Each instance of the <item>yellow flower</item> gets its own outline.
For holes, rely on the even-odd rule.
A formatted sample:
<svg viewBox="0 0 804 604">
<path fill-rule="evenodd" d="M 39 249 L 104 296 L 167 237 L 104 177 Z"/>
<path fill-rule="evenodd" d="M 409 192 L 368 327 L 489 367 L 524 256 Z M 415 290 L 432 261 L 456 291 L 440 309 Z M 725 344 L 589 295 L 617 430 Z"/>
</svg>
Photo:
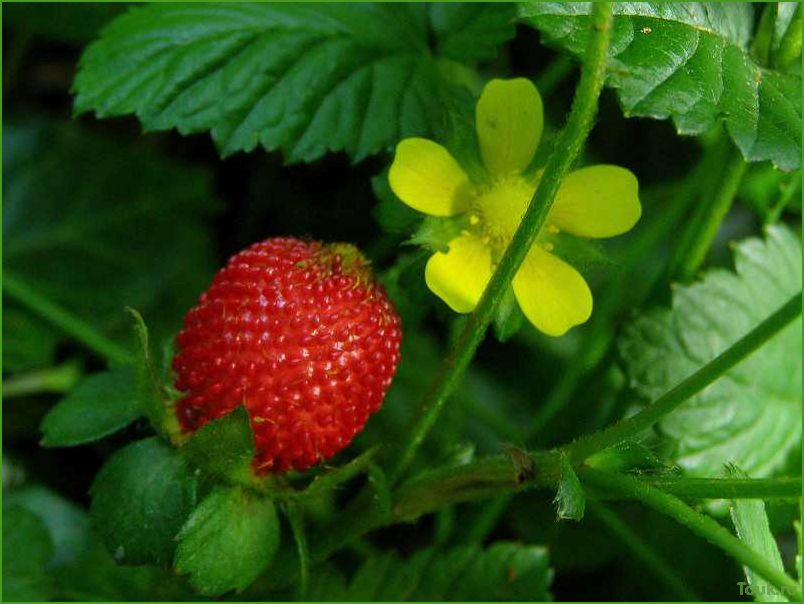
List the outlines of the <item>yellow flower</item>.
<svg viewBox="0 0 804 604">
<path fill-rule="evenodd" d="M 467 228 L 449 242 L 448 251 L 435 253 L 426 264 L 425 277 L 428 287 L 457 313 L 468 313 L 474 309 L 493 272 L 494 267 L 513 235 L 538 184 L 541 173 L 528 170 L 542 135 L 543 119 L 542 102 L 538 91 L 528 79 L 519 78 L 510 80 L 493 79 L 485 87 L 476 107 L 476 129 L 480 152 L 489 177 L 487 183 L 472 182 L 462 167 L 443 146 L 423 138 L 407 138 L 399 143 L 389 174 L 390 187 L 407 206 L 432 216 L 447 217 L 468 214 Z M 572 327 L 584 323 L 592 313 L 592 295 L 586 282 L 579 272 L 554 254 L 551 239 L 559 232 L 586 238 L 605 238 L 625 233 L 635 225 L 641 214 L 637 180 L 630 171 L 617 166 L 598 165 L 580 169 L 567 175 L 561 185 L 544 227 L 513 280 L 514 294 L 523 313 L 536 328 L 551 336 L 560 336 Z"/>
</svg>

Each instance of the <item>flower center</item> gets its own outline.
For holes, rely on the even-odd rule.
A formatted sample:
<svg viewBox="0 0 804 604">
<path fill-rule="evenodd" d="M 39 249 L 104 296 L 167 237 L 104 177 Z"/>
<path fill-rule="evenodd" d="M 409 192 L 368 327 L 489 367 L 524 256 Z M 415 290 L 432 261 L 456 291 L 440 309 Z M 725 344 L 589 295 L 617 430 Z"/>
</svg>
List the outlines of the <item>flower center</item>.
<svg viewBox="0 0 804 604">
<path fill-rule="evenodd" d="M 489 187 L 481 190 L 475 199 L 474 212 L 478 217 L 478 221 L 496 245 L 507 245 L 516 230 L 536 188 L 537 183 L 532 183 L 518 175 L 508 177 L 494 181 Z"/>
</svg>

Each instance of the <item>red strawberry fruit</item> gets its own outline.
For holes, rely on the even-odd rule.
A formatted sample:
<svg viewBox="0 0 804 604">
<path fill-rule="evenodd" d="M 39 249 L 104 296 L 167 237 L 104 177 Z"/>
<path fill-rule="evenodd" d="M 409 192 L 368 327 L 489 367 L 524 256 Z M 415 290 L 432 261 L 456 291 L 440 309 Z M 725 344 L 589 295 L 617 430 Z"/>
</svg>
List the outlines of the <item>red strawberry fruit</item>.
<svg viewBox="0 0 804 604">
<path fill-rule="evenodd" d="M 176 388 L 183 393 L 176 407 L 182 430 L 190 432 L 244 404 L 250 417 L 256 449 L 253 467 L 257 473 L 300 471 L 329 458 L 348 445 L 382 403 L 398 365 L 401 336 L 400 321 L 382 287 L 374 279 L 371 268 L 359 251 L 349 244 L 326 244 L 289 238 L 274 238 L 255 244 L 232 257 L 200 299 L 199 304 L 187 313 L 183 328 L 177 337 L 178 351 L 173 363 Z"/>
</svg>

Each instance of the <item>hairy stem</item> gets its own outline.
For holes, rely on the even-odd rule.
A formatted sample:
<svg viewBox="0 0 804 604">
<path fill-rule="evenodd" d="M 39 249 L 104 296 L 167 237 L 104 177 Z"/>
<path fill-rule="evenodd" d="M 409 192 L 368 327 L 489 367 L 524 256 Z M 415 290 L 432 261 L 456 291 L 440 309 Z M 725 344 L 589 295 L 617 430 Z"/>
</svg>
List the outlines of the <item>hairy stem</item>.
<svg viewBox="0 0 804 604">
<path fill-rule="evenodd" d="M 597 102 L 603 83 L 611 30 L 612 14 L 611 2 L 595 3 L 593 18 L 593 30 L 587 48 L 581 77 L 567 124 L 553 153 L 546 164 L 542 177 L 517 230 L 498 265 L 475 310 L 469 317 L 455 344 L 441 368 L 434 385 L 423 403 L 417 420 L 413 426 L 402 453 L 392 473 L 392 479 L 397 480 L 402 476 L 438 417 L 445 403 L 470 363 L 506 290 L 534 242 L 547 217 L 562 179 L 577 157 L 590 130 L 597 108 Z"/>
<path fill-rule="evenodd" d="M 800 498 L 802 485 L 801 477 L 784 477 L 757 479 L 719 478 L 703 478 L 683 476 L 652 476 L 639 479 L 674 496 L 684 499 L 792 499 Z M 597 496 L 602 499 L 615 499 L 621 497 L 623 493 L 615 492 L 599 492 Z M 580 468 L 577 473 L 582 479 L 588 468 Z M 589 470 L 593 472 L 600 472 L 597 470 Z"/>
<path fill-rule="evenodd" d="M 802 306 L 801 291 L 747 334 L 719 355 L 649 405 L 643 410 L 603 430 L 581 438 L 567 446 L 566 450 L 574 464 L 579 464 L 594 453 L 636 436 L 644 430 L 650 427 L 691 397 L 716 380 L 764 344 L 801 314 Z"/>
<path fill-rule="evenodd" d="M 124 364 L 131 361 L 132 357 L 130 352 L 105 336 L 81 319 L 52 301 L 9 271 L 4 271 L 2 287 L 4 293 L 53 325 L 83 344 L 89 349 L 105 359 L 112 364 Z"/>
<path fill-rule="evenodd" d="M 588 508 L 606 527 L 612 533 L 642 561 L 645 567 L 661 580 L 680 597 L 687 601 L 700 602 L 701 598 L 688 588 L 684 581 L 675 573 L 671 565 L 648 543 L 639 535 L 623 520 L 617 514 L 601 503 L 590 499 L 587 503 Z"/>
<path fill-rule="evenodd" d="M 584 480 L 598 487 L 618 491 L 631 499 L 636 499 L 648 506 L 674 519 L 728 554 L 743 565 L 752 569 L 787 595 L 794 601 L 801 601 L 802 593 L 800 585 L 785 573 L 778 570 L 760 554 L 736 537 L 714 519 L 695 510 L 676 497 L 631 476 L 592 470 L 584 471 Z"/>
</svg>

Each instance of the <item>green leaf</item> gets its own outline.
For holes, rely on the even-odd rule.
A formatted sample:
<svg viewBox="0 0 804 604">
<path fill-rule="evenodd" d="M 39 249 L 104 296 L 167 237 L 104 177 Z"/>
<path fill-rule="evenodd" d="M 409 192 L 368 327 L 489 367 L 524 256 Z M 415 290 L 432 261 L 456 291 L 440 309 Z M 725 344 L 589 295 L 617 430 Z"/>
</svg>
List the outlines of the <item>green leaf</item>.
<svg viewBox="0 0 804 604">
<path fill-rule="evenodd" d="M 633 388 L 652 401 L 719 354 L 801 290 L 801 247 L 797 236 L 783 225 L 768 228 L 766 240 L 748 239 L 736 245 L 734 250 L 736 273 L 722 269 L 709 270 L 699 283 L 675 288 L 672 310 L 654 312 L 638 318 L 623 335 L 620 347 Z M 692 398 L 660 422 L 659 429 L 675 445 L 671 457 L 693 475 L 719 476 L 725 463 L 734 463 L 756 478 L 770 475 L 782 465 L 801 439 L 802 370 L 801 365 L 801 322 L 800 318 L 713 384 Z"/>
<path fill-rule="evenodd" d="M 390 521 L 392 514 L 392 502 L 391 487 L 389 483 L 388 478 L 380 466 L 376 464 L 370 464 L 367 471 L 368 477 L 368 482 L 372 490 L 373 498 L 380 515 L 385 521 Z"/>
<path fill-rule="evenodd" d="M 155 563 L 166 564 L 172 560 L 176 536 L 195 505 L 196 495 L 196 477 L 180 455 L 156 437 L 134 442 L 115 453 L 106 463 L 96 477 L 90 492 L 92 496 L 91 513 L 93 521 L 105 545 L 118 562 L 133 564 Z"/>
<path fill-rule="evenodd" d="M 42 486 L 35 485 L 3 492 L 3 505 L 18 505 L 38 516 L 48 529 L 53 545 L 53 553 L 47 564 L 47 570 L 54 586 L 53 599 L 60 601 L 121 601 L 125 600 L 142 601 L 169 601 L 193 599 L 193 594 L 176 575 L 158 567 L 152 566 L 131 567 L 117 564 L 98 540 L 95 532 L 91 530 L 89 514 L 83 508 Z"/>
<path fill-rule="evenodd" d="M 71 563 L 85 551 L 92 540 L 88 515 L 84 509 L 44 486 L 33 485 L 15 489 L 6 490 L 3 494 L 4 505 L 18 505 L 37 515 L 48 529 L 52 543 L 52 555 L 49 560 L 48 567 L 53 568 Z"/>
<path fill-rule="evenodd" d="M 445 253 L 449 248 L 449 242 L 456 238 L 463 231 L 467 229 L 469 218 L 468 214 L 445 218 L 426 215 L 419 225 L 412 237 L 404 243 L 408 245 L 421 246 L 431 251 Z"/>
<path fill-rule="evenodd" d="M 342 466 L 331 469 L 317 476 L 304 492 L 306 495 L 310 495 L 329 492 L 336 488 L 343 485 L 357 476 L 368 471 L 372 464 L 378 449 L 377 447 L 372 447 Z"/>
<path fill-rule="evenodd" d="M 3 553 L 2 576 L 2 600 L 7 601 L 49 601 L 53 593 L 51 580 L 44 567 L 52 555 L 52 543 L 48 530 L 37 515 L 19 505 L 3 505 L 3 507 L 3 524 L 2 539 Z"/>
<path fill-rule="evenodd" d="M 584 517 L 586 498 L 582 486 L 569 461 L 563 454 L 560 461 L 561 474 L 556 495 L 554 501 L 556 508 L 557 517 L 560 521 L 566 519 L 579 521 Z"/>
<path fill-rule="evenodd" d="M 344 593 L 330 592 L 325 595 L 326 600 L 337 601 L 537 601 L 550 599 L 549 586 L 552 577 L 546 549 L 542 547 L 503 542 L 498 542 L 486 549 L 476 546 L 457 547 L 443 552 L 432 548 L 420 550 L 407 559 L 401 559 L 394 554 L 388 553 L 369 558 L 357 572 Z M 311 593 L 322 593 L 313 583 Z M 334 583 L 327 577 L 328 584 Z"/>
<path fill-rule="evenodd" d="M 172 403 L 164 385 L 160 382 L 160 378 L 155 367 L 151 350 L 149 330 L 141 314 L 134 309 L 127 306 L 126 310 L 134 321 L 134 331 L 139 348 L 135 363 L 135 390 L 141 411 L 148 419 L 155 431 L 159 434 L 168 438 L 180 432 L 180 427 Z"/>
<path fill-rule="evenodd" d="M 747 49 L 753 26 L 753 8 L 747 3 L 640 2 L 636 3 L 616 3 L 606 84 L 616 89 L 625 115 L 661 119 L 672 119 L 679 133 L 689 135 L 702 134 L 723 119 L 732 138 L 748 161 L 770 160 L 781 169 L 792 170 L 801 166 L 801 75 L 766 69 L 754 62 Z M 547 40 L 577 56 L 582 54 L 589 31 L 591 2 L 522 2 L 520 6 L 520 19 L 541 31 Z"/>
<path fill-rule="evenodd" d="M 142 566 L 127 566 L 118 564 L 100 543 L 94 542 L 81 552 L 76 561 L 54 569 L 52 574 L 55 580 L 58 600 L 83 602 L 90 601 L 106 602 L 133 601 L 192 601 L 198 598 L 184 580 L 165 568 L 150 565 Z"/>
<path fill-rule="evenodd" d="M 218 487 L 202 501 L 181 529 L 175 563 L 178 572 L 190 575 L 190 583 L 203 595 L 219 595 L 234 589 L 239 591 L 249 586 L 270 563 L 279 546 L 279 522 L 273 502 L 239 487 Z"/>
<path fill-rule="evenodd" d="M 802 40 L 802 10 L 799 2 L 779 2 L 777 6 L 778 11 L 774 25 L 774 29 L 771 46 L 771 56 L 774 66 L 781 69 L 800 70 L 801 66 Z"/>
<path fill-rule="evenodd" d="M 122 309 L 129 304 L 148 314 L 156 342 L 179 329 L 184 312 L 209 282 L 216 263 L 209 241 L 213 239 L 208 221 L 214 208 L 209 174 L 161 156 L 152 148 L 128 146 L 87 132 L 75 124 L 23 119 L 6 116 L 3 126 L 3 265 L 40 293 L 100 331 L 129 347 L 131 340 L 128 318 Z M 37 332 L 25 331 L 25 340 L 36 338 Z"/>
<path fill-rule="evenodd" d="M 64 447 L 73 446 L 97 440 L 125 427 L 141 415 L 134 370 L 131 366 L 124 366 L 91 376 L 79 383 L 71 393 L 50 410 L 43 420 L 41 428 L 43 433 L 42 446 L 49 447 Z"/>
<path fill-rule="evenodd" d="M 442 56 L 459 61 L 484 60 L 494 59 L 497 55 L 500 47 L 514 36 L 516 11 L 513 3 L 434 3 L 430 10 L 430 23 L 436 36 L 438 53 Z"/>
<path fill-rule="evenodd" d="M 99 118 L 135 113 L 149 131 L 176 128 L 184 135 L 209 130 L 223 156 L 240 151 L 250 151 L 261 145 L 268 150 L 282 150 L 289 162 L 313 161 L 329 151 L 344 151 L 356 160 L 389 149 L 402 137 L 433 134 L 443 122 L 442 97 L 448 85 L 430 48 L 430 38 L 450 56 L 487 57 L 494 46 L 511 35 L 511 26 L 502 23 L 511 8 L 466 8 L 468 20 L 454 9 L 436 9 L 432 29 L 428 26 L 428 9 L 425 5 L 385 4 L 262 4 L 152 5 L 136 9 L 115 20 L 84 53 L 75 82 L 77 113 L 93 110 Z"/>
<path fill-rule="evenodd" d="M 197 431 L 187 443 L 182 446 L 180 450 L 192 463 L 211 476 L 221 479 L 248 480 L 252 475 L 251 464 L 255 451 L 252 430 L 248 413 L 244 406 L 239 406 L 224 417 L 207 423 Z"/>
<path fill-rule="evenodd" d="M 779 571 L 785 572 L 778 546 L 771 532 L 764 502 L 760 499 L 739 499 L 732 502 L 731 515 L 738 537 L 750 547 L 759 553 Z M 752 589 L 755 601 L 787 601 L 786 597 L 782 594 L 770 583 L 750 568 L 744 567 L 747 580 Z M 748 474 L 734 466 L 730 466 L 726 468 L 728 475 L 735 478 L 749 478 Z"/>
<path fill-rule="evenodd" d="M 632 441 L 625 441 L 596 453 L 584 463 L 591 467 L 612 472 L 630 472 L 628 471 L 659 473 L 679 472 L 679 468 L 667 460 L 660 457 L 649 448 L 641 443 Z"/>
</svg>

